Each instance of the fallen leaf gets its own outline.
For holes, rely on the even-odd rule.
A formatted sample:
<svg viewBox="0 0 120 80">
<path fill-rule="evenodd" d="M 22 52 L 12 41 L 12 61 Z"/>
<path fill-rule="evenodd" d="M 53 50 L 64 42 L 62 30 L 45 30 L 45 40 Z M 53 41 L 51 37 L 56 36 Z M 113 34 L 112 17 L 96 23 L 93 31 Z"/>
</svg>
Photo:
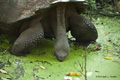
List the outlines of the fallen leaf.
<svg viewBox="0 0 120 80">
<path fill-rule="evenodd" d="M 44 66 L 40 66 L 41 69 L 45 70 L 45 67 Z"/>
<path fill-rule="evenodd" d="M 74 72 L 70 72 L 65 75 L 67 76 L 83 76 L 81 74 Z"/>
<path fill-rule="evenodd" d="M 102 46 L 99 44 L 97 44 L 93 50 L 92 48 L 92 51 L 96 51 L 102 49 L 100 47 Z"/>
<path fill-rule="evenodd" d="M 111 33 L 109 32 L 108 32 L 104 34 L 106 35 L 104 36 L 106 36 Z"/>
<path fill-rule="evenodd" d="M 8 73 L 4 70 L 0 69 L 0 72 L 5 74 Z"/>
<path fill-rule="evenodd" d="M 92 18 L 88 18 L 88 20 L 90 20 L 94 21 L 96 19 Z"/>
<path fill-rule="evenodd" d="M 113 60 L 115 59 L 110 56 L 106 56 L 105 59 L 109 60 Z"/>
</svg>

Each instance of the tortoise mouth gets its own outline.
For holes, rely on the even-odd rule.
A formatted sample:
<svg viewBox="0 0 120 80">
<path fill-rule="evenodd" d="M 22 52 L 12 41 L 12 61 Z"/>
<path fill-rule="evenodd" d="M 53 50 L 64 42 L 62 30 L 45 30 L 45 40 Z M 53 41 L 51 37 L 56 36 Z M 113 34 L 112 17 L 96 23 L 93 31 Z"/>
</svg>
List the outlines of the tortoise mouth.
<svg viewBox="0 0 120 80">
<path fill-rule="evenodd" d="M 61 62 L 64 62 L 62 61 L 66 58 L 64 57 L 58 57 L 57 55 L 57 59 Z"/>
<path fill-rule="evenodd" d="M 58 61 L 63 62 L 63 60 L 67 57 L 68 53 L 62 52 L 58 52 L 56 53 L 55 54 L 55 55 Z"/>
</svg>

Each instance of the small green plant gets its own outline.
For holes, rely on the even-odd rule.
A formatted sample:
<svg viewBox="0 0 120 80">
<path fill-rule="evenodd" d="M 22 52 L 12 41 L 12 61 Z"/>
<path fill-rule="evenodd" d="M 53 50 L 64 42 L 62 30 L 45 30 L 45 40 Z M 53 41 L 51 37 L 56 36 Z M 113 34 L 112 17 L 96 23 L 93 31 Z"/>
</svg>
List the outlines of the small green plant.
<svg viewBox="0 0 120 80">
<path fill-rule="evenodd" d="M 97 0 L 86 0 L 86 4 L 87 2 L 90 6 L 91 4 L 92 9 L 93 9 L 97 10 L 96 1 Z"/>
</svg>

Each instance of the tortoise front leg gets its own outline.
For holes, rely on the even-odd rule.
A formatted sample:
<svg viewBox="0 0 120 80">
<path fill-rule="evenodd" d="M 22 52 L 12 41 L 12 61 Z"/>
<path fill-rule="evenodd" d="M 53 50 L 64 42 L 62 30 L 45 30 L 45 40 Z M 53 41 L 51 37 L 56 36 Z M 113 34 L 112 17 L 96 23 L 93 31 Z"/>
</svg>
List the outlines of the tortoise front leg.
<svg viewBox="0 0 120 80">
<path fill-rule="evenodd" d="M 44 36 L 44 33 L 42 25 L 40 22 L 41 21 L 32 20 L 29 25 L 29 28 L 21 33 L 17 40 L 15 41 L 13 46 L 11 50 L 11 54 L 13 54 L 17 56 L 24 56 L 26 54 L 39 43 Z"/>
<path fill-rule="evenodd" d="M 57 58 L 59 61 L 63 61 L 66 56 L 68 55 L 69 51 L 69 45 L 66 34 L 65 19 L 65 6 L 67 5 L 64 4 L 60 4 L 62 5 L 58 5 L 56 9 L 58 10 L 56 10 L 57 12 L 57 24 L 55 32 L 54 30 L 56 39 L 54 46 L 54 53 Z"/>
<path fill-rule="evenodd" d="M 76 38 L 76 41 L 80 44 L 86 46 L 93 41 L 95 41 L 97 39 L 98 35 L 97 31 L 94 25 L 88 20 L 82 16 L 81 16 L 77 14 L 74 14 L 70 16 L 69 21 L 69 25 L 71 29 L 71 33 L 74 38 Z"/>
</svg>

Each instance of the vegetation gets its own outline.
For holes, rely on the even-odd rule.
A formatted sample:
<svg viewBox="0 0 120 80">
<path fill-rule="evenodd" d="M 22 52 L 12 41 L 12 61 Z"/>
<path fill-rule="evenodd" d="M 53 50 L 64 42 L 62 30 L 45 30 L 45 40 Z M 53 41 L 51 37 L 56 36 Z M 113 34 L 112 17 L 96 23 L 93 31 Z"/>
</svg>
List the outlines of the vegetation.
<svg viewBox="0 0 120 80">
<path fill-rule="evenodd" d="M 30 54 L 29 54 L 25 57 L 17 57 L 13 55 L 11 55 L 8 51 L 9 47 L 11 46 L 14 39 L 10 38 L 9 37 L 5 35 L 1 35 L 0 38 L 0 69 L 4 70 L 8 73 L 5 74 L 0 72 L 0 79 L 3 80 L 48 80 L 63 80 L 67 73 L 72 72 L 76 72 L 82 74 L 82 76 L 81 77 L 77 76 L 69 76 L 74 80 L 84 80 L 85 70 L 85 61 L 84 54 L 85 52 L 83 48 L 79 46 L 75 46 L 72 44 L 70 44 L 71 48 L 70 53 L 67 57 L 62 63 L 58 61 L 57 60 L 53 53 L 53 49 L 52 49 L 54 41 L 44 39 L 42 44 L 38 45 L 34 50 L 32 50 Z M 99 36 L 97 40 L 101 45 L 101 50 L 97 51 L 92 51 L 90 50 L 94 48 L 93 44 L 87 51 L 87 63 L 86 67 L 87 73 L 87 80 L 93 80 L 91 79 L 100 80 L 98 79 L 107 80 L 109 79 L 118 80 L 120 76 L 120 69 L 119 71 L 120 61 L 120 38 L 119 33 L 120 35 L 120 21 L 118 17 L 114 18 L 104 17 L 105 16 L 98 17 L 101 15 L 97 15 L 93 16 L 94 20 L 93 21 L 98 30 Z M 107 61 L 106 56 L 109 56 L 113 58 L 113 60 L 108 60 Z M 39 66 L 42 66 L 46 69 L 43 69 Z"/>
<path fill-rule="evenodd" d="M 89 44 L 91 45 L 89 49 L 85 50 L 84 48 L 80 46 L 76 46 L 71 43 L 70 44 L 71 49 L 69 54 L 66 59 L 62 62 L 57 61 L 57 60 L 53 53 L 53 48 L 54 40 L 50 40 L 44 39 L 42 43 L 40 44 L 34 49 L 28 55 L 24 57 L 19 57 L 12 55 L 9 53 L 9 49 L 13 44 L 13 43 L 16 38 L 11 36 L 1 34 L 0 37 L 0 80 L 65 80 L 65 78 L 69 78 L 68 80 L 72 79 L 73 80 L 119 80 L 120 78 L 120 35 L 119 37 L 120 31 L 120 21 L 119 12 L 115 10 L 115 8 L 111 4 L 107 3 L 103 6 L 108 6 L 102 8 L 96 4 L 96 0 L 90 0 L 90 3 L 92 7 L 92 21 L 96 27 L 98 31 L 99 36 L 97 40 L 97 42 L 101 44 L 100 50 L 96 51 L 92 51 L 93 47 L 94 49 L 94 44 Z M 75 72 L 81 74 L 83 75 L 81 76 L 67 76 L 65 75 L 71 72 Z M 71 35 L 69 31 L 68 36 L 71 40 L 75 40 Z M 87 18 L 89 18 L 90 17 L 86 14 L 81 14 Z M 88 14 L 89 12 L 89 8 L 87 12 Z M 105 1 L 103 0 L 98 0 L 101 1 Z M 107 1 L 111 1 L 113 0 L 109 0 Z M 89 4 L 88 0 L 87 1 Z"/>
</svg>

